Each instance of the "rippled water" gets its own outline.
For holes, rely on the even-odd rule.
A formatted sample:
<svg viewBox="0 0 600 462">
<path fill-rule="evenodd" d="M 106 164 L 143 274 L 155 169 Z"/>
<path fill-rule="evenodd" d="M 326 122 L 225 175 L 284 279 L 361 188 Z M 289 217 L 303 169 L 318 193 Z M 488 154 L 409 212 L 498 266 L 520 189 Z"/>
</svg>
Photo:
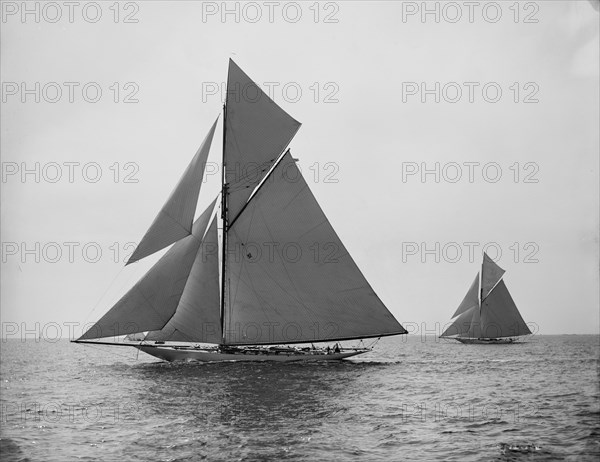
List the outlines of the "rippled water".
<svg viewBox="0 0 600 462">
<path fill-rule="evenodd" d="M 129 348 L 81 346 L 64 342 L 6 340 L 1 349 L 2 460 L 60 461 L 79 460 L 135 461 L 250 460 L 528 460 L 596 460 L 600 454 L 599 336 L 537 336 L 520 345 L 465 345 L 415 336 L 382 339 L 373 353 L 343 362 L 314 364 L 276 363 L 166 364 Z M 502 451 L 501 445 L 531 445 L 526 452 Z"/>
</svg>

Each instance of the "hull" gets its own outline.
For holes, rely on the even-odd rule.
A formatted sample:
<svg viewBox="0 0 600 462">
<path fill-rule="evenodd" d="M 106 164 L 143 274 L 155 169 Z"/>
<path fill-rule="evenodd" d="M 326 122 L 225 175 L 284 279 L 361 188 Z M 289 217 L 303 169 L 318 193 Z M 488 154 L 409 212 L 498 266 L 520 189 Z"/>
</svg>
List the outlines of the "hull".
<svg viewBox="0 0 600 462">
<path fill-rule="evenodd" d="M 306 351 L 291 349 L 272 350 L 266 349 L 245 349 L 241 348 L 231 352 L 218 349 L 205 349 L 189 347 L 175 347 L 148 345 L 136 345 L 135 347 L 141 351 L 148 354 L 167 361 L 188 361 L 211 362 L 236 361 L 263 361 L 286 362 L 327 361 L 340 360 L 368 352 L 368 349 L 362 349 L 342 350 L 338 352 L 333 352 L 333 350 L 329 353 L 319 350 L 314 350 Z"/>
<path fill-rule="evenodd" d="M 477 338 L 455 337 L 454 339 L 464 344 L 484 344 L 488 345 L 507 344 L 519 343 L 519 340 L 515 338 L 497 338 L 499 339 L 493 338 L 488 339 L 482 338 Z"/>
</svg>

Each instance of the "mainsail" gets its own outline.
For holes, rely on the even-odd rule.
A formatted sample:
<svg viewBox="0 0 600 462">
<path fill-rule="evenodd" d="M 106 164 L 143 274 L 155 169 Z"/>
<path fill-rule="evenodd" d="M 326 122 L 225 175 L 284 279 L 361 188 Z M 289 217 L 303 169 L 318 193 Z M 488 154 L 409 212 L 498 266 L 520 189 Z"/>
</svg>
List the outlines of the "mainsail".
<svg viewBox="0 0 600 462">
<path fill-rule="evenodd" d="M 519 312 L 503 280 L 501 280 L 487 298 L 483 301 L 481 309 L 481 323 L 484 337 L 490 338 L 509 337 L 527 335 L 532 333 Z"/>
<path fill-rule="evenodd" d="M 360 271 L 328 221 L 288 151 L 273 170 L 228 232 L 228 255 L 226 281 L 228 285 L 225 316 L 225 344 L 271 344 L 357 338 L 401 334 L 406 332 L 382 303 Z"/>
<path fill-rule="evenodd" d="M 506 337 L 513 337 L 531 334 L 530 330 L 520 314 L 502 278 L 505 271 L 494 262 L 488 255 L 484 253 L 481 277 L 481 301 L 478 297 L 480 290 L 478 274 L 464 299 L 452 317 L 456 318 L 448 328 L 442 333 L 441 337 L 457 336 L 461 338 L 486 339 L 494 339 Z"/>
</svg>

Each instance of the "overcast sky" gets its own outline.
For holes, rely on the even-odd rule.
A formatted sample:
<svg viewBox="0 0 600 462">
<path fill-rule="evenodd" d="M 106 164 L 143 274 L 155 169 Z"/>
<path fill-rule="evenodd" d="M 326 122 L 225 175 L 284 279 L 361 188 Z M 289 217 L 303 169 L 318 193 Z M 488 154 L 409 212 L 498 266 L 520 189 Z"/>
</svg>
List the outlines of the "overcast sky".
<svg viewBox="0 0 600 462">
<path fill-rule="evenodd" d="M 223 16 L 222 2 L 136 2 L 75 5 L 28 2 L 29 13 L 23 15 L 22 2 L 3 2 L 1 29 L 2 276 L 1 307 L 3 334 L 18 329 L 41 330 L 50 322 L 61 326 L 66 337 L 66 324 L 96 321 L 154 260 L 123 268 L 123 261 L 146 230 L 222 108 L 222 94 L 217 89 L 225 80 L 230 56 L 291 115 L 303 124 L 290 146 L 322 208 L 368 280 L 396 318 L 412 332 L 437 331 L 451 316 L 480 268 L 482 247 L 507 271 L 504 280 L 523 316 L 541 334 L 599 333 L 599 17 L 597 1 L 586 1 L 481 2 L 474 7 L 462 2 L 426 2 L 430 13 L 422 15 L 422 2 L 282 2 L 228 3 L 229 13 Z M 208 175 L 197 213 L 217 195 L 219 175 Z M 220 160 L 220 142 L 214 143 L 209 161 Z"/>
</svg>

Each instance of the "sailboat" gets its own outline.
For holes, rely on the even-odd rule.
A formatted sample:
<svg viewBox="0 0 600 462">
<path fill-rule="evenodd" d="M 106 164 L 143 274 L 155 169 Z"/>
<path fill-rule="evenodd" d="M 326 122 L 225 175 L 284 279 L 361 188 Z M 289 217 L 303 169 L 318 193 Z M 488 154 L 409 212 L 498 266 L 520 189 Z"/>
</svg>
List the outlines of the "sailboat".
<svg viewBox="0 0 600 462">
<path fill-rule="evenodd" d="M 520 336 L 528 335 L 532 333 L 519 312 L 502 278 L 505 271 L 498 265 L 484 252 L 481 272 L 477 274 L 466 295 L 452 317 L 455 321 L 441 334 L 440 338 L 451 338 L 466 344 L 502 344 L 515 343 Z"/>
<path fill-rule="evenodd" d="M 309 188 L 288 148 L 301 125 L 270 98 L 230 59 L 225 102 L 223 106 L 222 169 L 220 195 L 194 220 L 206 163 L 217 125 L 217 118 L 175 188 L 126 263 L 131 264 L 167 247 L 167 251 L 119 301 L 75 342 L 131 346 L 163 360 L 230 361 L 302 361 L 339 360 L 371 351 L 361 340 L 407 333 L 375 293 L 342 243 Z M 354 348 L 343 348 L 339 341 L 356 339 L 362 342 Z M 334 341 L 334 346 L 315 346 L 315 344 Z M 120 336 L 127 336 L 128 342 L 116 341 Z"/>
</svg>

